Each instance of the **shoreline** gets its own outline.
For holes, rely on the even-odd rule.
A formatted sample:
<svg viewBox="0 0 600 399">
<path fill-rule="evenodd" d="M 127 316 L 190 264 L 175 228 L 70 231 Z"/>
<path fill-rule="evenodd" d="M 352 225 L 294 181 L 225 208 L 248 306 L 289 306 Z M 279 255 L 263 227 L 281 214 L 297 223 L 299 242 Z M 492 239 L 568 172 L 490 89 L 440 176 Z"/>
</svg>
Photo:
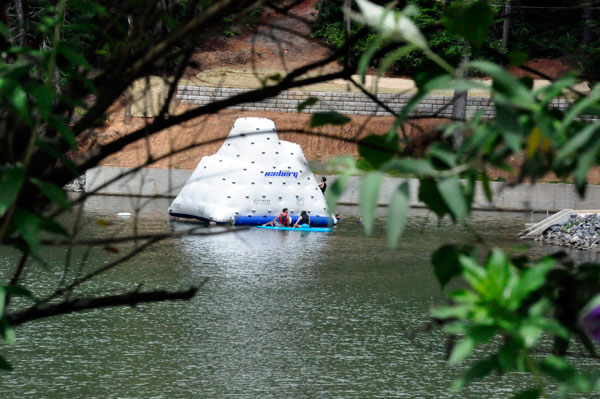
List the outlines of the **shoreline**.
<svg viewBox="0 0 600 399">
<path fill-rule="evenodd" d="M 588 185 L 585 198 L 579 198 L 573 184 L 555 183 L 522 184 L 510 186 L 503 182 L 490 182 L 491 190 L 493 194 L 493 203 L 488 203 L 481 185 L 478 181 L 473 204 L 473 210 L 533 212 L 542 213 L 556 212 L 565 209 L 595 209 L 600 201 L 600 185 Z M 97 191 L 97 194 L 162 198 L 175 198 L 194 170 L 146 168 L 138 169 L 125 167 L 99 166 L 86 172 L 83 192 Z M 418 199 L 418 179 L 408 178 L 385 177 L 379 193 L 378 206 L 386 206 L 390 203 L 393 193 L 402 182 L 408 181 L 410 194 L 409 201 L 411 207 L 425 207 Z M 359 205 L 360 176 L 353 176 L 338 201 L 339 205 Z M 325 175 L 330 183 L 336 180 L 336 175 Z"/>
</svg>

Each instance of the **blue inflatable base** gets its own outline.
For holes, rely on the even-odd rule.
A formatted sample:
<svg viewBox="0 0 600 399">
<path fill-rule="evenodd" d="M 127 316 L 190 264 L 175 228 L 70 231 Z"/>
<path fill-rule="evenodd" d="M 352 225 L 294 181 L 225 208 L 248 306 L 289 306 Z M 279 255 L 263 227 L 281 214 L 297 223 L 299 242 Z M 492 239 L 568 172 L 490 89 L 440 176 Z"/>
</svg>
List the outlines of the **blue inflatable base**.
<svg viewBox="0 0 600 399">
<path fill-rule="evenodd" d="M 260 226 L 273 220 L 275 216 L 236 216 L 234 224 L 241 226 Z M 330 227 L 334 225 L 332 217 L 310 216 L 310 227 Z M 193 215 L 176 213 L 171 212 L 169 215 L 175 217 L 195 219 L 207 223 L 211 220 Z M 292 225 L 295 223 L 299 216 L 291 216 L 292 221 Z M 223 222 L 222 224 L 230 224 L 230 222 Z"/>
<path fill-rule="evenodd" d="M 274 219 L 274 216 L 236 216 L 235 219 L 235 225 L 246 225 L 255 226 L 262 225 L 271 221 Z M 311 216 L 310 219 L 310 227 L 326 227 L 333 226 L 333 219 L 329 217 Z M 292 225 L 295 223 L 299 216 L 291 216 L 292 221 Z"/>
<path fill-rule="evenodd" d="M 296 227 L 298 228 L 290 227 L 281 227 L 265 226 L 259 225 L 261 226 L 256 226 L 256 228 L 266 229 L 277 230 L 294 231 L 301 232 L 332 232 L 333 230 L 332 228 L 326 227 Z"/>
</svg>

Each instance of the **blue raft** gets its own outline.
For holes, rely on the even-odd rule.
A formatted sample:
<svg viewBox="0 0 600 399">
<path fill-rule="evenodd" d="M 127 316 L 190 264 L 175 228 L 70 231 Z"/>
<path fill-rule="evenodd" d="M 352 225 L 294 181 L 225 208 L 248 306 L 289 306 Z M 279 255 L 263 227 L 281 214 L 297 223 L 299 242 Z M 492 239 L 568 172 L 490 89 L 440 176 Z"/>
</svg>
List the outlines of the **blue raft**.
<svg viewBox="0 0 600 399">
<path fill-rule="evenodd" d="M 333 230 L 332 228 L 318 227 L 300 227 L 296 228 L 290 227 L 265 226 L 255 226 L 258 228 L 276 230 L 287 230 L 291 231 L 308 232 L 332 232 Z"/>
<path fill-rule="evenodd" d="M 267 216 L 265 215 L 255 216 L 250 215 L 246 216 L 236 216 L 234 225 L 262 225 L 268 222 L 272 221 L 275 215 L 271 215 Z M 310 215 L 310 223 L 311 227 L 326 227 L 333 226 L 334 222 L 333 218 L 324 216 L 314 216 Z M 291 215 L 291 224 L 295 223 L 299 216 L 295 215 Z"/>
</svg>

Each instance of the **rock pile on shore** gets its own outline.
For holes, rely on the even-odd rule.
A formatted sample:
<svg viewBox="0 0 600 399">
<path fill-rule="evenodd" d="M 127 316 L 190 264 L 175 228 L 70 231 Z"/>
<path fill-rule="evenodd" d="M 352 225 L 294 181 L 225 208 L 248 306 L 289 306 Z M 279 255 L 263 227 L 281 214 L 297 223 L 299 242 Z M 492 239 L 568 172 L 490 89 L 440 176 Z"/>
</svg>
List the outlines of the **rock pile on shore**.
<svg viewBox="0 0 600 399">
<path fill-rule="evenodd" d="M 85 191 L 86 178 L 85 174 L 84 174 L 76 178 L 62 188 L 66 191 L 80 192 Z"/>
<path fill-rule="evenodd" d="M 591 214 L 586 216 L 573 215 L 566 223 L 552 226 L 549 228 L 540 236 L 536 240 L 550 244 L 571 247 L 584 250 L 600 250 L 600 214 Z"/>
</svg>

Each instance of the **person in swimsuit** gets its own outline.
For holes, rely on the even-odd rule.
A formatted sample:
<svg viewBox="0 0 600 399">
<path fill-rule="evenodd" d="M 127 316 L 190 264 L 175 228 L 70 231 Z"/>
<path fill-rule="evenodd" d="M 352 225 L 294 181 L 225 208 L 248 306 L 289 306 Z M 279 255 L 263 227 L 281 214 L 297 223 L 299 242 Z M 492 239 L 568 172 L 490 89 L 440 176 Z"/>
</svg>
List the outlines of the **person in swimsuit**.
<svg viewBox="0 0 600 399">
<path fill-rule="evenodd" d="M 291 223 L 291 218 L 289 215 L 288 210 L 287 208 L 283 208 L 282 212 L 270 222 L 264 224 L 263 226 L 268 226 L 289 227 Z"/>
<path fill-rule="evenodd" d="M 327 180 L 326 177 L 323 176 L 318 184 L 318 186 L 321 190 L 323 194 L 324 194 L 327 187 L 326 180 Z"/>
<path fill-rule="evenodd" d="M 310 218 L 306 211 L 304 210 L 303 210 L 293 226 L 294 228 L 301 227 L 310 227 Z"/>
</svg>

